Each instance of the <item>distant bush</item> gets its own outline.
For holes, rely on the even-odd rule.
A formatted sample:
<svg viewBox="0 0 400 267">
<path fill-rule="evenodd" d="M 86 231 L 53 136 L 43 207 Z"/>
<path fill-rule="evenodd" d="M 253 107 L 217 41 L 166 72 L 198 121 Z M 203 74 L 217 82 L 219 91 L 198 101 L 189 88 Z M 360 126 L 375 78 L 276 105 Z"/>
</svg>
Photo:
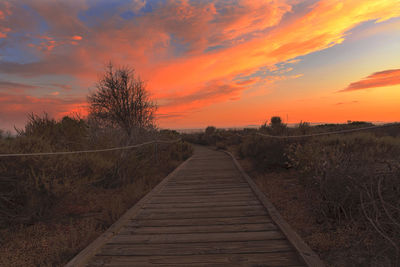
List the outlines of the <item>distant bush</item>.
<svg viewBox="0 0 400 267">
<path fill-rule="evenodd" d="M 282 135 L 285 133 L 287 133 L 287 125 L 283 123 L 281 118 L 278 116 L 274 116 L 270 118 L 270 123 L 266 122 L 260 127 L 260 131 L 271 135 Z"/>
<path fill-rule="evenodd" d="M 218 143 L 221 144 L 221 142 L 225 140 L 224 133 L 224 131 L 216 128 L 217 127 L 212 126 L 208 126 L 203 133 L 198 133 L 186 134 L 182 135 L 184 140 L 191 143 L 203 145 L 207 145 L 214 146 Z"/>
<path fill-rule="evenodd" d="M 216 127 L 212 126 L 208 126 L 205 130 L 205 134 L 210 136 L 214 134 L 215 134 L 216 130 Z"/>
<path fill-rule="evenodd" d="M 268 170 L 279 168 L 286 168 L 288 159 L 286 154 L 286 150 L 289 144 L 287 140 L 268 138 L 256 135 L 251 135 L 246 137 L 245 137 L 243 141 L 239 146 L 238 152 L 240 157 L 244 158 L 246 157 L 251 158 L 254 162 L 256 167 L 260 170 Z"/>
</svg>

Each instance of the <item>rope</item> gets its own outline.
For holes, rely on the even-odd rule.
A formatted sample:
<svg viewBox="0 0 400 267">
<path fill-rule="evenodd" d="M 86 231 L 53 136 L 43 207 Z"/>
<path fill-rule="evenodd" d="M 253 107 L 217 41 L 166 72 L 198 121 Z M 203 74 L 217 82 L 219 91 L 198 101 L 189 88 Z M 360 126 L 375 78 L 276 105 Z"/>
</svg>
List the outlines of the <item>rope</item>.
<svg viewBox="0 0 400 267">
<path fill-rule="evenodd" d="M 255 133 L 258 135 L 265 137 L 282 139 L 293 138 L 300 138 L 307 137 L 320 136 L 327 135 L 344 133 L 353 132 L 371 129 L 379 128 L 397 125 L 400 125 L 400 124 L 396 123 L 391 124 L 381 125 L 376 126 L 372 126 L 360 128 L 344 130 L 328 132 L 324 133 L 320 133 L 304 135 L 284 136 L 277 136 L 259 133 Z"/>
<path fill-rule="evenodd" d="M 110 151 L 123 150 L 141 147 L 147 145 L 155 143 L 165 143 L 170 144 L 175 143 L 180 141 L 181 139 L 180 138 L 175 140 L 169 141 L 165 141 L 161 140 L 151 141 L 135 145 L 126 146 L 103 149 L 93 150 L 72 151 L 52 152 L 47 152 L 27 153 L 5 154 L 0 154 L 0 157 L 11 157 L 30 156 L 37 156 L 58 155 L 66 155 L 70 154 L 87 153 L 106 152 Z"/>
</svg>

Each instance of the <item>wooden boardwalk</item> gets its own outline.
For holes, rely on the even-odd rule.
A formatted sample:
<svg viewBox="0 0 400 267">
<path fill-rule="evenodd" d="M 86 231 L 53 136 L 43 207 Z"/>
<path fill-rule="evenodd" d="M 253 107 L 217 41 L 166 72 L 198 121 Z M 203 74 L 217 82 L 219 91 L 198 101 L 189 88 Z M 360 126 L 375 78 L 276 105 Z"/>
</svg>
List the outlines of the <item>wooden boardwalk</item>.
<svg viewBox="0 0 400 267">
<path fill-rule="evenodd" d="M 130 210 L 104 234 L 73 259 L 67 266 L 229 266 L 324 266 L 318 258 L 287 225 L 269 202 L 243 172 L 232 157 L 226 153 L 196 146 L 194 156 L 184 163 L 143 199 Z"/>
</svg>

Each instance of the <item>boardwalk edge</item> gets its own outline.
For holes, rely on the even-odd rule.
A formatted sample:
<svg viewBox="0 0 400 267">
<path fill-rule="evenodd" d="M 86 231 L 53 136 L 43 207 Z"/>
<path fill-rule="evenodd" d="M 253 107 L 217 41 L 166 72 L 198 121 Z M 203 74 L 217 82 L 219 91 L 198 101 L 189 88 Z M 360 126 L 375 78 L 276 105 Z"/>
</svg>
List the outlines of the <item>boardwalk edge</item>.
<svg viewBox="0 0 400 267">
<path fill-rule="evenodd" d="M 236 167 L 247 182 L 257 197 L 267 210 L 272 219 L 278 226 L 290 242 L 295 248 L 307 266 L 312 267 L 325 267 L 325 264 L 321 261 L 319 257 L 302 239 L 293 229 L 283 218 L 279 213 L 275 207 L 259 189 L 257 185 L 253 181 L 247 174 L 236 159 L 230 152 L 224 150 L 222 151 L 231 157 Z"/>
<path fill-rule="evenodd" d="M 192 159 L 192 156 L 182 163 L 177 167 L 169 174 L 155 187 L 148 193 L 144 196 L 133 206 L 129 209 L 113 224 L 102 234 L 91 243 L 87 247 L 81 251 L 64 266 L 67 267 L 79 267 L 83 266 L 88 263 L 88 262 L 104 244 L 116 234 L 118 233 L 128 220 L 136 215 L 142 207 L 144 205 L 156 194 L 161 191 L 168 181 Z"/>
</svg>

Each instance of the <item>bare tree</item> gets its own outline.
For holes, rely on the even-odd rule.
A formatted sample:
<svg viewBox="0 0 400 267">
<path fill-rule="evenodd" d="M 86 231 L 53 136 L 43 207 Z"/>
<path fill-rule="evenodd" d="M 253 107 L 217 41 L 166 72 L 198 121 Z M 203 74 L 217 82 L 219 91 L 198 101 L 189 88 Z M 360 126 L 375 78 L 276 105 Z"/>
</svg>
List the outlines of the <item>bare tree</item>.
<svg viewBox="0 0 400 267">
<path fill-rule="evenodd" d="M 149 129 L 154 127 L 154 116 L 157 106 L 150 98 L 144 82 L 136 75 L 134 70 L 128 67 L 121 67 L 115 68 L 110 62 L 103 75 L 98 82 L 96 86 L 97 90 L 89 94 L 88 99 L 90 107 L 90 116 L 94 117 L 96 120 L 104 126 L 117 127 L 123 129 L 130 139 L 135 129 Z"/>
</svg>

